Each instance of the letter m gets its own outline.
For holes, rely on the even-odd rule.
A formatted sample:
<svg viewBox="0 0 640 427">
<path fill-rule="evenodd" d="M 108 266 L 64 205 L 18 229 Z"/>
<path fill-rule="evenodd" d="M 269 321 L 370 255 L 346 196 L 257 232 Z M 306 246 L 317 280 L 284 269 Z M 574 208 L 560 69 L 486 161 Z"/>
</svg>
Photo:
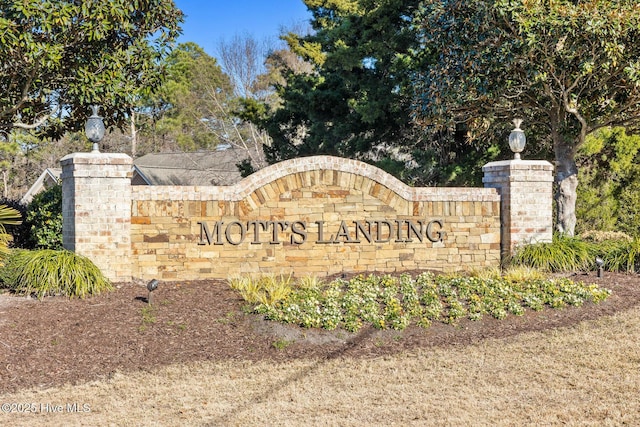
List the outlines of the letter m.
<svg viewBox="0 0 640 427">
<path fill-rule="evenodd" d="M 219 245 L 224 243 L 220 239 L 220 231 L 222 227 L 223 223 L 222 221 L 215 221 L 212 233 L 205 222 L 200 222 L 196 223 L 200 226 L 200 238 L 197 245 L 211 245 L 213 240 L 213 244 Z"/>
</svg>

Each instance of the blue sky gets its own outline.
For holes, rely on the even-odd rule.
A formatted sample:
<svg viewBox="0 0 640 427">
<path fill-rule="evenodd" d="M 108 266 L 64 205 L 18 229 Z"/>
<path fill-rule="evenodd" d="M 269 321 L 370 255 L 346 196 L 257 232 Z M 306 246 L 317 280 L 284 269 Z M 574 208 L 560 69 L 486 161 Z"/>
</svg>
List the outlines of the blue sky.
<svg viewBox="0 0 640 427">
<path fill-rule="evenodd" d="M 217 46 L 222 39 L 230 40 L 234 35 L 250 35 L 259 40 L 270 38 L 276 40 L 281 27 L 289 27 L 309 20 L 311 16 L 302 0 L 173 0 L 176 5 L 186 16 L 183 26 L 183 35 L 179 38 L 180 42 L 192 41 L 200 46 L 210 55 L 215 56 Z"/>
</svg>

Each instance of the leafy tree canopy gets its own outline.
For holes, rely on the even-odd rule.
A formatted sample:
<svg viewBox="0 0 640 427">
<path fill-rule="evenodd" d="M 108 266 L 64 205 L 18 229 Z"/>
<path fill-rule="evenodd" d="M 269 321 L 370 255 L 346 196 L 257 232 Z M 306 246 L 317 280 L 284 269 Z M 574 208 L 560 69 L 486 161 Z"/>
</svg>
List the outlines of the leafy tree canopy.
<svg viewBox="0 0 640 427">
<path fill-rule="evenodd" d="M 517 115 L 524 118 L 530 132 L 530 141 L 535 144 L 549 143 L 553 148 L 556 163 L 558 230 L 573 235 L 576 220 L 575 211 L 577 180 L 576 151 L 585 141 L 587 135 L 603 127 L 619 125 L 634 130 L 640 122 L 640 7 L 635 0 L 427 0 L 422 3 L 420 26 L 425 48 L 439 59 L 415 80 L 420 95 L 416 104 L 416 114 L 425 124 L 445 126 L 447 122 L 463 123 L 473 131 L 503 123 Z"/>
<path fill-rule="evenodd" d="M 271 163 L 287 158 L 315 154 L 328 154 L 361 159 L 375 164 L 409 184 L 422 185 L 476 185 L 481 182 L 481 165 L 500 156 L 500 149 L 491 140 L 479 145 L 469 144 L 470 137 L 463 126 L 452 126 L 446 129 L 423 125 L 415 120 L 412 108 L 415 96 L 416 76 L 422 76 L 438 56 L 425 48 L 422 40 L 421 27 L 415 23 L 420 16 L 420 1 L 381 0 L 310 0 L 305 2 L 313 14 L 312 25 L 316 32 L 305 37 L 290 33 L 284 37 L 292 54 L 298 55 L 308 67 L 293 67 L 281 57 L 270 56 L 271 64 L 286 77 L 277 83 L 281 102 L 264 111 L 262 123 L 273 139 L 273 143 L 266 151 Z"/>
<path fill-rule="evenodd" d="M 576 231 L 581 233 L 595 231 L 621 231 L 636 237 L 640 235 L 640 135 L 629 135 L 621 128 L 603 128 L 587 136 L 585 143 L 578 151 L 577 159 L 580 183 L 576 208 L 578 221 Z"/>
<path fill-rule="evenodd" d="M 158 64 L 179 34 L 182 12 L 176 8 L 172 0 L 117 0 L 103 1 L 81 0 L 0 0 L 0 130 L 6 134 L 13 128 L 38 129 L 41 135 L 58 136 L 68 130 L 79 130 L 88 116 L 88 104 L 102 104 L 106 125 L 121 125 L 133 103 L 132 94 L 143 88 L 153 88 L 160 84 L 162 71 Z"/>
<path fill-rule="evenodd" d="M 153 134 L 157 137 L 164 139 L 164 148 L 187 150 L 210 148 L 221 142 L 220 134 L 213 131 L 218 123 L 215 116 L 212 112 L 220 105 L 227 103 L 232 91 L 230 80 L 222 71 L 215 58 L 208 55 L 200 46 L 190 42 L 178 45 L 164 61 L 166 69 L 166 79 L 155 94 L 145 98 L 144 102 L 146 106 L 143 110 L 151 113 L 153 121 Z"/>
<path fill-rule="evenodd" d="M 265 166 L 261 146 L 263 140 L 260 132 L 244 117 L 260 115 L 258 111 L 249 111 L 254 107 L 261 107 L 254 98 L 243 100 L 241 95 L 247 95 L 252 87 L 248 79 L 242 82 L 242 87 L 238 89 L 239 79 L 233 79 L 223 71 L 217 60 L 205 53 L 201 47 L 193 43 L 189 42 L 177 46 L 166 59 L 167 78 L 155 95 L 145 98 L 146 108 L 142 109 L 148 113 L 141 122 L 145 127 L 145 132 L 156 140 L 155 149 L 166 149 L 190 151 L 200 149 L 210 149 L 221 144 L 243 151 L 247 158 L 247 164 L 243 166 L 247 173 L 253 170 Z"/>
<path fill-rule="evenodd" d="M 313 16 L 312 26 L 315 31 L 312 35 L 301 36 L 291 33 L 284 37 L 292 51 L 313 65 L 311 72 L 296 72 L 292 70 L 285 74 L 285 82 L 278 86 L 282 106 L 272 114 L 265 126 L 274 141 L 267 153 L 270 162 L 303 155 L 318 154 L 330 154 L 365 159 L 372 156 L 376 150 L 408 141 L 411 128 L 409 117 L 411 64 L 418 52 L 419 43 L 415 33 L 410 29 L 411 17 L 419 4 L 419 0 L 334 0 L 330 1 L 304 0 Z"/>
</svg>

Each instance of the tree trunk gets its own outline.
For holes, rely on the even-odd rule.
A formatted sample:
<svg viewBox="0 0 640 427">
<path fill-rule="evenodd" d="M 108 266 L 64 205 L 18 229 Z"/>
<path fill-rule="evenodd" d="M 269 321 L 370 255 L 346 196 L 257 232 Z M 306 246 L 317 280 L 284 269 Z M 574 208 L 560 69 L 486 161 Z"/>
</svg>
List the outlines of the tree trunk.
<svg viewBox="0 0 640 427">
<path fill-rule="evenodd" d="M 575 210 L 576 205 L 578 180 L 574 144 L 562 143 L 557 143 L 555 148 L 556 166 L 556 187 L 555 196 L 557 212 L 557 222 L 556 227 L 558 232 L 571 236 L 575 234 L 576 216 Z"/>
<path fill-rule="evenodd" d="M 136 157 L 137 145 L 137 131 L 135 121 L 136 120 L 135 111 L 132 110 L 131 113 L 130 129 L 131 135 L 131 157 L 134 158 Z"/>
</svg>

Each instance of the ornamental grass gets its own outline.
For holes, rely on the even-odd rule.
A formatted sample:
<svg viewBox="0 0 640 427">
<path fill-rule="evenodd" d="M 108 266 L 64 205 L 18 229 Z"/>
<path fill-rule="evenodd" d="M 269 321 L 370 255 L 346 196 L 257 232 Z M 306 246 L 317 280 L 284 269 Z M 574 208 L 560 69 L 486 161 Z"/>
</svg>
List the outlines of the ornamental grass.
<svg viewBox="0 0 640 427">
<path fill-rule="evenodd" d="M 525 245 L 518 248 L 513 256 L 508 260 L 508 264 L 513 267 L 525 267 L 548 272 L 559 272 L 592 271 L 597 269 L 596 257 L 602 258 L 604 270 L 613 272 L 636 273 L 640 272 L 640 239 L 627 236 L 622 233 L 585 233 L 585 237 L 572 237 L 561 235 L 555 235 L 552 242 L 547 242 Z"/>
<path fill-rule="evenodd" d="M 95 264 L 87 258 L 66 250 L 46 250 L 30 251 L 26 250 L 13 250 L 6 260 L 5 266 L 0 273 L 0 279 L 5 287 L 18 294 L 31 295 L 41 299 L 47 296 L 63 296 L 71 298 L 75 297 L 82 298 L 113 289 L 112 285 Z"/>
</svg>

